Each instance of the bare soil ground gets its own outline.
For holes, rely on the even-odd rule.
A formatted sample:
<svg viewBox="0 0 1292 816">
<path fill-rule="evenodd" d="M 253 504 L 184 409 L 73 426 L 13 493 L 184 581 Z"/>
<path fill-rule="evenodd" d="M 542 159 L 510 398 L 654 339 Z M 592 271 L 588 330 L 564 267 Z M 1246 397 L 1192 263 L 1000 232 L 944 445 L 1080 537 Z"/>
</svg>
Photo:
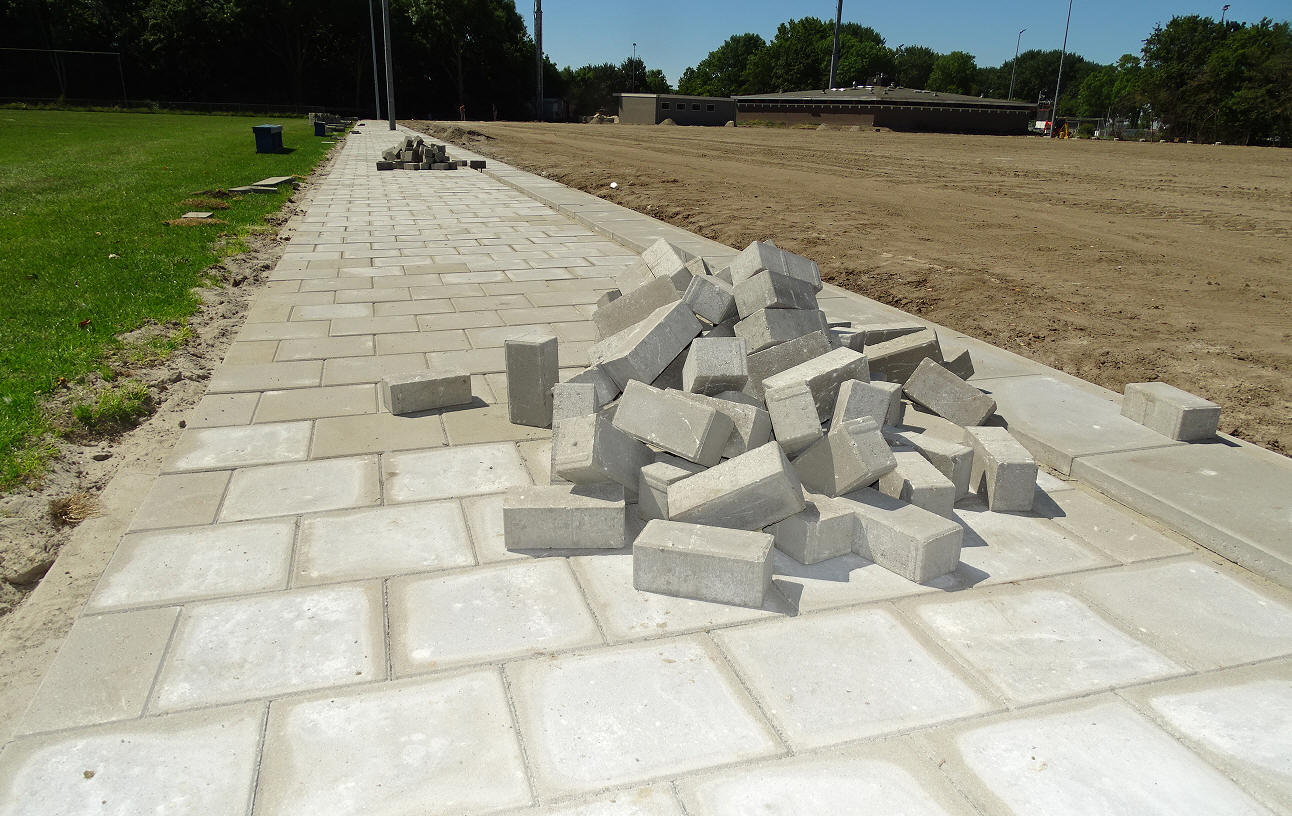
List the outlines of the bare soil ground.
<svg viewBox="0 0 1292 816">
<path fill-rule="evenodd" d="M 412 122 L 414 127 L 738 248 L 762 237 L 817 260 L 829 281 L 1118 391 L 1128 382 L 1163 380 L 1222 404 L 1222 430 L 1285 454 L 1292 452 L 1292 150 L 1201 145 L 1122 143 L 863 131 L 645 126 Z"/>
</svg>

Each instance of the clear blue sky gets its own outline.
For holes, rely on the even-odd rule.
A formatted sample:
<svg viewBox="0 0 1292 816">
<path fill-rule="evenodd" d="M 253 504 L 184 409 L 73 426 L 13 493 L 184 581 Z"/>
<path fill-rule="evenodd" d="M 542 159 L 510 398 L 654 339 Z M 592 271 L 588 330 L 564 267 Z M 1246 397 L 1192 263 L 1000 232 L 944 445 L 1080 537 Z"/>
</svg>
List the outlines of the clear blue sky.
<svg viewBox="0 0 1292 816">
<path fill-rule="evenodd" d="M 620 61 L 631 55 L 633 42 L 649 68 L 662 68 L 674 86 L 685 68 L 697 63 L 732 34 L 754 32 L 770 41 L 780 21 L 809 16 L 833 20 L 835 0 L 651 0 L 637 3 L 620 0 L 544 0 L 544 51 L 558 67 Z M 978 3 L 946 0 L 900 0 L 881 3 L 844 0 L 844 19 L 873 27 L 884 36 L 889 46 L 922 44 L 940 51 L 965 50 L 975 55 L 980 66 L 997 65 L 1013 56 L 1017 30 L 1026 27 L 1021 48 L 1058 49 L 1062 43 L 1067 0 L 1004 0 Z M 1154 0 L 1074 0 L 1068 49 L 1099 63 L 1111 62 L 1124 53 L 1137 53 L 1155 25 L 1177 15 L 1198 14 L 1219 18 L 1222 3 Z M 1292 16 L 1290 0 L 1261 0 L 1257 2 L 1233 2 L 1226 18 L 1254 22 L 1266 16 L 1279 20 Z M 515 0 L 517 9 L 532 28 L 533 0 Z"/>
</svg>

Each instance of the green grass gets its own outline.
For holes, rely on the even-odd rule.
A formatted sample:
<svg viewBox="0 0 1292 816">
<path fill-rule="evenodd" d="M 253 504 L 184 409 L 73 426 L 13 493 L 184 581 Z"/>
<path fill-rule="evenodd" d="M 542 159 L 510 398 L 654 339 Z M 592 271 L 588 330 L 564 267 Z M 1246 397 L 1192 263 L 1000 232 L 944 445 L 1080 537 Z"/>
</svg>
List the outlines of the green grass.
<svg viewBox="0 0 1292 816">
<path fill-rule="evenodd" d="M 248 184 L 266 176 L 307 174 L 327 150 L 305 119 L 275 118 L 284 128 L 284 144 L 295 152 L 256 155 L 250 126 L 261 121 L 247 117 L 45 111 L 0 110 L 0 389 L 0 489 L 41 471 L 52 449 L 42 438 L 54 431 L 40 404 L 63 380 L 74 383 L 102 367 L 110 353 L 122 348 L 115 336 L 152 322 L 182 321 L 199 306 L 190 290 L 201 283 L 201 271 L 240 245 L 238 239 L 283 204 L 290 191 L 224 200 L 231 206 L 215 215 L 226 224 L 178 227 L 163 224 L 191 208 L 180 203 L 208 191 Z M 154 358 L 166 355 L 184 340 L 174 335 L 134 354 Z M 122 404 L 82 406 L 92 419 L 95 409 L 131 413 L 129 393 L 121 391 L 111 398 Z"/>
</svg>

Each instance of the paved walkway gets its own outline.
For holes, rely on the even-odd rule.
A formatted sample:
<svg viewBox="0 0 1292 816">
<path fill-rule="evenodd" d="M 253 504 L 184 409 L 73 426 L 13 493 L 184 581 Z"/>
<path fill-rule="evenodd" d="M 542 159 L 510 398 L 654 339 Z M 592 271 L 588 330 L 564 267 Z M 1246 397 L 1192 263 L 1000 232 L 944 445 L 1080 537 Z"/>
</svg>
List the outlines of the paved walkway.
<svg viewBox="0 0 1292 816">
<path fill-rule="evenodd" d="M 534 182 L 566 215 L 518 191 L 519 172 L 374 172 L 372 161 L 396 137 L 372 123 L 348 141 L 163 471 L 156 479 L 0 759 L 0 814 L 528 814 L 971 813 L 1292 813 L 1292 594 L 1072 482 L 1044 474 L 1034 514 L 993 514 L 971 501 L 956 510 L 968 530 L 961 569 L 935 587 L 914 585 L 854 556 L 806 568 L 781 558 L 768 606 L 754 611 L 635 592 L 629 552 L 535 559 L 506 552 L 501 543 L 501 492 L 547 479 L 548 433 L 507 423 L 502 341 L 538 328 L 558 335 L 563 366 L 583 366 L 592 338 L 590 306 L 641 246 L 661 233 L 714 258 L 732 251 L 637 215 L 608 231 L 614 213 L 550 182 Z M 380 412 L 375 384 L 383 375 L 443 364 L 469 367 L 480 404 L 414 419 Z M 974 350 L 981 380 L 1025 406 L 1038 377 L 1075 393 L 1079 411 L 1106 412 L 1107 393 L 1056 372 L 1039 373 L 966 337 L 951 338 Z M 1065 475 L 1090 458 L 1175 446 L 1130 438 L 1117 446 L 1072 452 L 1056 441 L 1044 463 Z M 892 311 L 832 288 L 824 302 L 832 319 Z M 1010 419 L 1033 446 L 1049 445 L 1046 427 Z"/>
</svg>

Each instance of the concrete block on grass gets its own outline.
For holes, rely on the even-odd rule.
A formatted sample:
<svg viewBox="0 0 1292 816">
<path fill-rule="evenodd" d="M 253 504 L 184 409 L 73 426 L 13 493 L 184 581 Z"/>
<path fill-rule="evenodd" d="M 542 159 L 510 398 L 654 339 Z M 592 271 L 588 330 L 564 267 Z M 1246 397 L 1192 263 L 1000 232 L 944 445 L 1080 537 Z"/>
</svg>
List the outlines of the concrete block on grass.
<svg viewBox="0 0 1292 816">
<path fill-rule="evenodd" d="M 896 451 L 900 448 L 907 448 L 917 451 L 945 477 L 953 483 L 956 501 L 969 496 L 973 463 L 973 451 L 970 447 L 929 434 L 906 430 L 886 429 L 885 436 Z"/>
<path fill-rule="evenodd" d="M 964 443 L 973 449 L 973 466 L 971 476 L 971 488 L 984 497 L 990 510 L 1002 512 L 1023 512 L 1031 510 L 1036 488 L 1037 466 L 1032 456 L 1006 429 L 992 426 L 964 428 Z"/>
<path fill-rule="evenodd" d="M 733 286 L 717 277 L 707 275 L 701 276 L 697 275 L 691 279 L 682 298 L 696 315 L 713 324 L 719 324 L 737 316 Z"/>
<path fill-rule="evenodd" d="M 853 552 L 860 529 L 860 521 L 849 501 L 808 493 L 806 507 L 800 512 L 765 529 L 775 537 L 775 547 L 800 563 L 809 565 Z"/>
<path fill-rule="evenodd" d="M 386 377 L 379 383 L 383 403 L 392 414 L 403 415 L 441 408 L 469 404 L 472 400 L 470 376 L 466 371 L 456 370 L 435 372 L 426 371 Z"/>
<path fill-rule="evenodd" d="M 872 489 L 864 489 L 846 495 L 859 519 L 861 528 L 855 548 L 857 554 L 913 582 L 924 583 L 954 570 L 959 561 L 964 531 L 960 524 L 916 506 L 884 495 Z"/>
<path fill-rule="evenodd" d="M 646 319 L 594 345 L 590 352 L 591 361 L 600 367 L 622 389 L 632 380 L 649 383 L 655 380 L 704 328 L 689 307 L 679 301 L 659 308 Z"/>
<path fill-rule="evenodd" d="M 622 486 L 615 484 L 564 486 L 526 486 L 510 490 L 503 499 L 504 546 L 508 550 L 619 549 L 625 545 L 626 503 Z"/>
<path fill-rule="evenodd" d="M 780 387 L 767 390 L 765 394 L 766 405 L 777 441 L 787 454 L 794 455 L 809 447 L 825 434 L 817 414 L 815 402 L 807 385 L 801 382 L 792 382 Z"/>
<path fill-rule="evenodd" d="M 980 426 L 994 413 L 996 406 L 995 400 L 932 359 L 924 358 L 905 382 L 903 390 L 909 398 L 939 415 L 961 426 Z"/>
<path fill-rule="evenodd" d="M 764 597 L 772 582 L 772 560 L 773 537 L 766 533 L 722 528 L 655 519 L 648 522 L 633 544 L 634 589 L 677 597 L 757 608 L 762 606 Z"/>
<path fill-rule="evenodd" d="M 748 378 L 747 343 L 741 338 L 712 338 L 700 337 L 691 342 L 682 370 L 682 390 L 694 393 L 712 395 L 726 391 L 739 390 L 746 385 Z"/>
<path fill-rule="evenodd" d="M 557 384 L 559 371 L 558 342 L 556 336 L 538 335 L 529 337 L 504 340 L 505 363 L 508 392 L 509 418 L 512 423 L 536 427 L 550 427 L 552 419 L 552 389 Z"/>
<path fill-rule="evenodd" d="M 824 314 L 821 310 L 763 309 L 749 315 L 735 324 L 735 334 L 748 342 L 751 354 L 814 332 L 826 333 L 829 327 Z"/>
<path fill-rule="evenodd" d="M 1216 435 L 1221 408 L 1217 404 L 1162 382 L 1130 383 L 1125 386 L 1121 412 L 1123 416 L 1171 439 L 1186 442 L 1208 439 Z"/>
<path fill-rule="evenodd" d="M 793 466 L 804 486 L 811 491 L 829 496 L 837 496 L 873 484 L 896 467 L 896 459 L 881 433 L 879 424 L 868 416 L 848 421 L 836 427 L 793 459 Z"/>
<path fill-rule="evenodd" d="M 743 392 L 759 399 L 764 397 L 764 379 L 814 358 L 827 354 L 832 348 L 824 331 L 814 331 L 805 335 L 754 353 L 750 353 L 748 358 L 749 380 Z"/>
<path fill-rule="evenodd" d="M 816 291 L 810 283 L 780 273 L 764 270 L 734 286 L 735 305 L 740 318 L 744 318 L 762 309 L 818 309 Z"/>
<path fill-rule="evenodd" d="M 640 441 L 626 434 L 614 426 L 610 420 L 598 415 L 584 415 L 559 420 L 554 423 L 552 445 L 552 471 L 556 475 L 575 484 L 591 484 L 612 482 L 621 485 L 633 499 L 638 487 L 640 470 L 654 461 L 653 453 Z"/>
<path fill-rule="evenodd" d="M 899 384 L 884 382 L 866 382 L 858 380 L 849 380 L 840 385 L 837 399 L 831 423 L 832 427 L 852 419 L 868 416 L 874 419 L 883 426 L 897 425 L 900 421 L 902 412 L 901 395 L 902 388 Z"/>
<path fill-rule="evenodd" d="M 801 482 L 777 443 L 769 443 L 669 486 L 667 496 L 670 519 L 691 523 L 750 530 L 759 530 L 798 512 L 805 506 Z"/>
<path fill-rule="evenodd" d="M 772 425 L 769 413 L 759 405 L 740 400 L 732 400 L 731 396 L 746 397 L 738 392 L 727 392 L 716 397 L 685 392 L 677 392 L 688 399 L 711 407 L 729 417 L 733 422 L 734 430 L 721 454 L 725 458 L 732 458 L 765 444 L 771 440 Z"/>
<path fill-rule="evenodd" d="M 830 419 L 834 412 L 840 385 L 849 380 L 869 381 L 869 370 L 866 356 L 849 348 L 838 348 L 767 378 L 763 382 L 764 388 L 770 390 L 796 382 L 806 384 L 812 393 L 819 420 L 823 422 Z"/>
<path fill-rule="evenodd" d="M 629 383 L 618 404 L 614 417 L 614 426 L 625 433 L 690 461 L 707 466 L 717 464 L 734 429 L 732 419 L 711 407 L 688 399 L 675 392 L 662 391 L 642 382 L 634 381 Z"/>
<path fill-rule="evenodd" d="M 877 488 L 884 495 L 905 501 L 946 518 L 953 518 L 953 509 L 956 498 L 956 486 L 919 452 L 913 450 L 895 450 L 893 454 L 897 464 L 896 468 L 880 477 Z"/>
<path fill-rule="evenodd" d="M 935 332 L 929 328 L 921 330 L 866 347 L 865 351 L 869 362 L 872 379 L 881 380 L 904 384 L 923 359 L 931 359 L 939 363 L 942 359 L 940 346 Z"/>
<path fill-rule="evenodd" d="M 653 462 L 640 469 L 637 495 L 638 499 L 638 515 L 645 520 L 656 518 L 661 519 L 668 519 L 667 491 L 669 486 L 702 470 L 703 467 L 676 457 L 672 457 L 676 462 Z"/>
<path fill-rule="evenodd" d="M 669 279 L 658 278 L 624 294 L 611 302 L 597 308 L 593 315 L 593 321 L 601 338 L 607 338 L 646 319 L 657 309 L 677 301 L 681 298 Z"/>
</svg>

